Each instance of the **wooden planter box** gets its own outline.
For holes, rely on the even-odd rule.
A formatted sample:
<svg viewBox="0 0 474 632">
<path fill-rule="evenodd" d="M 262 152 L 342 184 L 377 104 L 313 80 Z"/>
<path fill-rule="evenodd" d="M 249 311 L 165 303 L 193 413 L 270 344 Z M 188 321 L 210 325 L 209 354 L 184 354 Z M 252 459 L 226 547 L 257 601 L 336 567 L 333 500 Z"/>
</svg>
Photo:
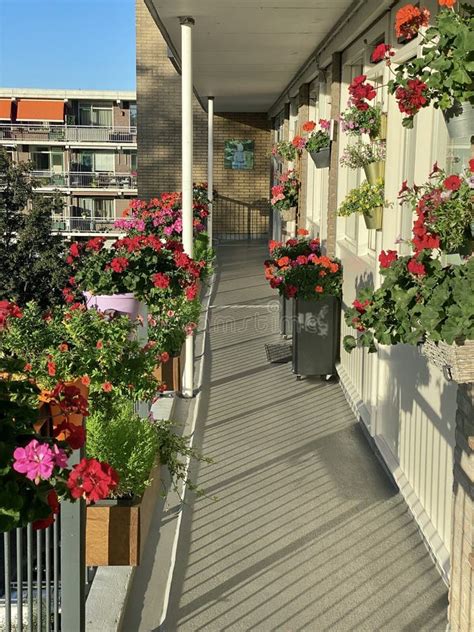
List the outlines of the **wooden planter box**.
<svg viewBox="0 0 474 632">
<path fill-rule="evenodd" d="M 154 373 L 155 378 L 166 385 L 166 392 L 177 392 L 181 391 L 182 385 L 182 371 L 184 363 L 184 345 L 180 355 L 170 357 L 167 363 L 162 363 L 155 368 Z"/>
<path fill-rule="evenodd" d="M 117 501 L 101 501 L 93 505 L 88 506 L 86 510 L 86 566 L 139 566 L 157 501 L 160 494 L 161 483 L 160 474 L 160 465 L 158 461 L 152 472 L 152 482 L 140 499 L 127 505 Z"/>
</svg>

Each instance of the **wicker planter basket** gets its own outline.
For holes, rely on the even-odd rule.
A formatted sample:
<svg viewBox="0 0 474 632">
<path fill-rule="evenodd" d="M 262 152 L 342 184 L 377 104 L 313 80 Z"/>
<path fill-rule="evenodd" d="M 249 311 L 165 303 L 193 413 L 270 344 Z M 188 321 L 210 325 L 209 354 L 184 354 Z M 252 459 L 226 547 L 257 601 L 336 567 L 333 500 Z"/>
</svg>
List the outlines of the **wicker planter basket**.
<svg viewBox="0 0 474 632">
<path fill-rule="evenodd" d="M 280 210 L 281 219 L 286 222 L 295 221 L 296 219 L 296 214 L 297 210 L 296 207 L 292 207 L 289 209 L 285 209 L 281 211 Z"/>
<path fill-rule="evenodd" d="M 436 343 L 428 339 L 421 347 L 422 354 L 437 366 L 442 369 L 447 379 L 462 383 L 474 382 L 474 340 L 468 340 L 456 342 L 451 345 L 441 341 Z"/>
</svg>

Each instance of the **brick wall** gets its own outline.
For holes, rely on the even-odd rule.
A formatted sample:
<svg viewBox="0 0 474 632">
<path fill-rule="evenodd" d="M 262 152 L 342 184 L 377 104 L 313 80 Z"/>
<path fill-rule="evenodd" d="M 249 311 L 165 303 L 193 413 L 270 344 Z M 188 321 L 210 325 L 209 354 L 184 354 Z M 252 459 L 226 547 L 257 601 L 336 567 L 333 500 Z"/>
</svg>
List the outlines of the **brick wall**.
<svg viewBox="0 0 474 632">
<path fill-rule="evenodd" d="M 181 189 L 181 79 L 168 57 L 168 48 L 143 0 L 137 0 L 136 6 L 137 48 L 138 172 L 138 185 L 139 197 L 150 198 L 162 192 Z M 216 113 L 214 123 L 214 184 L 218 194 L 257 206 L 268 206 L 271 138 L 270 123 L 265 113 Z M 207 181 L 207 114 L 195 97 L 193 106 L 194 112 L 194 181 Z M 238 171 L 224 168 L 224 142 L 229 139 L 243 139 L 254 140 L 255 146 L 254 170 Z"/>
</svg>

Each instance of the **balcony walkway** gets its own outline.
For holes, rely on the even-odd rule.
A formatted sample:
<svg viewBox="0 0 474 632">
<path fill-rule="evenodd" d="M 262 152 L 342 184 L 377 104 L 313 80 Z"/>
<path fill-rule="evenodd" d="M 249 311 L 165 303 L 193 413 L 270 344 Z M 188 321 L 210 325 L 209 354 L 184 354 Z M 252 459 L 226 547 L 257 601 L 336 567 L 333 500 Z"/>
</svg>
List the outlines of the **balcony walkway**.
<svg viewBox="0 0 474 632">
<path fill-rule="evenodd" d="M 265 358 L 264 343 L 278 340 L 275 295 L 264 281 L 262 263 L 267 251 L 263 245 L 243 243 L 221 246 L 215 293 L 212 302 L 208 348 L 210 352 L 198 429 L 203 453 L 215 459 L 215 464 L 200 466 L 198 485 L 219 499 L 200 498 L 185 507 L 167 618 L 161 630 L 168 632 L 232 632 L 251 630 L 260 632 L 409 631 L 445 632 L 446 624 L 447 591 L 431 561 L 401 497 L 389 481 L 358 426 L 338 384 L 314 379 L 296 382 L 289 365 L 270 365 Z M 142 608 L 132 629 L 149 632 L 158 629 L 157 610 L 158 586 L 155 599 L 129 603 L 129 609 Z M 148 586 L 147 593 L 153 595 L 154 587 Z"/>
</svg>

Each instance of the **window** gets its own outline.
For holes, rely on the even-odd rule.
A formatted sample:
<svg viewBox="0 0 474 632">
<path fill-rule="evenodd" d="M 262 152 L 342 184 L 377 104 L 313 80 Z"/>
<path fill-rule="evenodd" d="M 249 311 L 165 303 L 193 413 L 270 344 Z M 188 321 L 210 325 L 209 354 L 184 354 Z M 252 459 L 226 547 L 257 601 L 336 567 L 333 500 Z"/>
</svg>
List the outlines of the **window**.
<svg viewBox="0 0 474 632">
<path fill-rule="evenodd" d="M 53 149 L 46 147 L 34 147 L 31 152 L 31 158 L 33 165 L 35 171 L 53 171 L 54 173 L 61 174 L 64 172 L 64 155 L 61 150 Z"/>
<path fill-rule="evenodd" d="M 113 222 L 115 218 L 115 200 L 105 198 L 88 198 L 78 197 L 75 201 L 71 209 L 71 226 L 72 230 L 92 231 L 100 230 Z"/>
<path fill-rule="evenodd" d="M 79 121 L 80 125 L 95 126 L 108 127 L 112 128 L 112 106 L 97 105 L 91 104 L 81 104 L 79 108 Z"/>
<path fill-rule="evenodd" d="M 97 152 L 83 151 L 78 153 L 78 170 L 84 172 L 115 172 L 115 155 L 111 152 Z"/>
<path fill-rule="evenodd" d="M 136 127 L 137 125 L 137 104 L 135 103 L 131 103 L 129 107 L 130 113 L 130 126 L 132 127 Z"/>
</svg>

